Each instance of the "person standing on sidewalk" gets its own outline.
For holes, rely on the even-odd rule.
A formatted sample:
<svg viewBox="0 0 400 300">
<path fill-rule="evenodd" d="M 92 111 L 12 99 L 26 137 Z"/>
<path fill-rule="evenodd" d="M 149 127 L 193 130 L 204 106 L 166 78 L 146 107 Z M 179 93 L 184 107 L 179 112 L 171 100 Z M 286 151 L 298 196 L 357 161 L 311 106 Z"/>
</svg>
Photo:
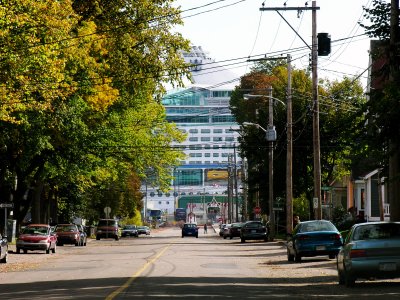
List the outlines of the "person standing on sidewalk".
<svg viewBox="0 0 400 300">
<path fill-rule="evenodd" d="M 204 227 L 204 234 L 207 234 L 207 225 L 205 222 Z"/>
</svg>

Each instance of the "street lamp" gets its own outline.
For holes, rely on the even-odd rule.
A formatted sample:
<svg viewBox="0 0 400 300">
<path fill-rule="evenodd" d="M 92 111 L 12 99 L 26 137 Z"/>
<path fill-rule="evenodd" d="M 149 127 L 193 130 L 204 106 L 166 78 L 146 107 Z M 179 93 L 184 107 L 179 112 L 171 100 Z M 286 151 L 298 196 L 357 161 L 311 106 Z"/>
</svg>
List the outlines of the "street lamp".
<svg viewBox="0 0 400 300">
<path fill-rule="evenodd" d="M 273 100 L 274 100 L 282 104 L 286 107 L 286 104 L 281 100 L 272 96 L 272 89 L 268 89 L 270 95 L 260 95 L 244 94 L 244 99 L 248 100 L 254 98 L 266 97 L 270 99 L 269 104 L 269 114 L 268 127 L 269 128 L 265 129 L 257 123 L 244 122 L 243 125 L 246 126 L 252 125 L 262 130 L 266 133 L 266 140 L 270 143 L 269 152 L 269 212 L 270 230 L 271 230 L 270 234 L 270 238 L 273 239 L 275 235 L 275 222 L 273 206 L 274 201 L 273 198 L 273 142 L 275 142 L 277 138 L 275 127 L 273 124 Z"/>
</svg>

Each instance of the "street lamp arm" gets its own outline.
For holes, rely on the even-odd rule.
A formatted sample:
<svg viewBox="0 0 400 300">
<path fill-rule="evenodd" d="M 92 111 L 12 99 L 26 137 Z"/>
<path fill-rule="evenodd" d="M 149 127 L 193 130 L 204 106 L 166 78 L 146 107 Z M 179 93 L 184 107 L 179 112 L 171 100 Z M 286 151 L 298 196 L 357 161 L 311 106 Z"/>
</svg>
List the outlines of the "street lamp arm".
<svg viewBox="0 0 400 300">
<path fill-rule="evenodd" d="M 264 97 L 272 99 L 277 101 L 286 107 L 286 104 L 281 100 L 277 98 L 267 95 L 262 95 L 248 94 L 244 94 L 243 97 L 246 100 L 248 100 L 252 98 L 257 98 Z"/>
<path fill-rule="evenodd" d="M 267 132 L 266 128 L 265 130 L 261 125 L 255 123 L 247 122 L 243 122 L 242 125 L 245 126 L 256 126 L 256 127 L 261 129 L 265 132 Z"/>
</svg>

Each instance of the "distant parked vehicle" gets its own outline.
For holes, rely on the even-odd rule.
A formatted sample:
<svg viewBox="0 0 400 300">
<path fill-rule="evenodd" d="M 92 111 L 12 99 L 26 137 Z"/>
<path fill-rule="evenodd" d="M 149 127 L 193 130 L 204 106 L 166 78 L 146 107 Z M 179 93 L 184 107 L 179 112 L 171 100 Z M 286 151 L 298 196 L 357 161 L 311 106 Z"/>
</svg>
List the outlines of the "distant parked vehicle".
<svg viewBox="0 0 400 300">
<path fill-rule="evenodd" d="M 54 232 L 56 233 L 57 237 L 57 244 L 58 246 L 62 246 L 65 244 L 72 244 L 76 246 L 80 246 L 81 244 L 81 235 L 79 231 L 78 226 L 74 224 L 59 224 L 55 226 Z"/>
<path fill-rule="evenodd" d="M 220 224 L 220 227 L 219 236 L 223 237 L 221 236 L 223 236 L 224 228 L 225 228 L 227 224 Z"/>
<path fill-rule="evenodd" d="M 8 259 L 8 242 L 7 237 L 3 236 L 0 233 L 0 263 L 7 263 Z"/>
<path fill-rule="evenodd" d="M 182 238 L 184 238 L 186 236 L 192 236 L 198 238 L 198 228 L 197 224 L 189 223 L 185 223 L 182 228 Z"/>
<path fill-rule="evenodd" d="M 225 240 L 229 235 L 230 229 L 232 225 L 233 224 L 226 224 L 226 226 L 224 226 L 222 236 Z"/>
<path fill-rule="evenodd" d="M 77 226 L 80 233 L 81 238 L 81 242 L 80 245 L 82 246 L 86 246 L 87 244 L 87 235 L 86 231 L 85 226 L 78 224 Z"/>
<path fill-rule="evenodd" d="M 338 230 L 330 221 L 324 220 L 313 220 L 299 223 L 294 229 L 293 234 L 289 235 L 287 243 L 287 255 L 288 261 L 293 261 L 300 262 L 303 257 L 309 257 L 322 256 L 326 255 L 331 259 L 335 258 L 339 251 L 343 243 L 342 237 Z"/>
<path fill-rule="evenodd" d="M 57 237 L 55 233 L 51 231 L 51 227 L 46 224 L 30 224 L 24 228 L 20 235 L 16 241 L 16 252 L 19 254 L 22 249 L 25 254 L 29 250 L 44 250 L 48 255 L 52 250 L 52 254 L 56 252 Z"/>
<path fill-rule="evenodd" d="M 150 228 L 147 226 L 138 226 L 137 229 L 139 235 L 143 234 L 148 235 L 150 235 Z"/>
<path fill-rule="evenodd" d="M 138 230 L 136 225 L 125 225 L 122 229 L 121 236 L 124 237 L 132 236 L 137 237 L 139 236 Z"/>
<path fill-rule="evenodd" d="M 267 228 L 262 222 L 258 221 L 248 221 L 243 224 L 243 225 L 240 232 L 241 243 L 245 243 L 246 240 L 259 240 L 261 239 L 265 241 L 268 241 L 268 232 Z"/>
<path fill-rule="evenodd" d="M 353 225 L 337 257 L 337 265 L 339 284 L 344 284 L 348 287 L 354 286 L 356 279 L 385 279 L 400 278 L 400 222 L 370 222 Z"/>
<path fill-rule="evenodd" d="M 243 223 L 232 223 L 231 228 L 230 226 L 228 235 L 230 239 L 234 238 L 235 237 L 240 237 L 241 227 L 242 229 Z"/>
<path fill-rule="evenodd" d="M 118 241 L 120 237 L 120 233 L 118 221 L 114 219 L 100 219 L 97 226 L 96 236 L 96 240 L 100 240 L 102 238 L 112 238 Z"/>
</svg>

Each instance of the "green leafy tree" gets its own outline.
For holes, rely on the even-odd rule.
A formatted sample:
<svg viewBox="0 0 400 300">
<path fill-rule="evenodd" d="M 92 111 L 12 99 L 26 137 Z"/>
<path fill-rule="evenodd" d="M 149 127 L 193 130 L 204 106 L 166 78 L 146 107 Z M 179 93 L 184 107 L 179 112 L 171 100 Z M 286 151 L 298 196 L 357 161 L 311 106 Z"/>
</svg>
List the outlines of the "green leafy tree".
<svg viewBox="0 0 400 300">
<path fill-rule="evenodd" d="M 350 174 L 352 163 L 352 157 L 362 153 L 363 149 L 358 142 L 364 120 L 361 108 L 365 102 L 362 89 L 358 81 L 346 78 L 340 82 L 321 81 L 319 88 L 321 111 L 320 120 L 322 185 L 328 185 L 334 180 Z M 306 71 L 294 69 L 292 73 L 293 133 L 293 194 L 295 198 L 312 200 L 313 192 L 313 149 L 311 89 L 312 85 L 310 76 Z M 266 129 L 268 125 L 268 97 L 259 97 L 246 101 L 243 96 L 244 92 L 254 90 L 253 94 L 267 94 L 266 87 L 272 87 L 274 97 L 285 101 L 286 97 L 287 77 L 287 67 L 280 64 L 276 65 L 256 68 L 263 71 L 253 72 L 243 77 L 240 86 L 233 92 L 231 100 L 231 108 L 239 123 L 248 122 L 259 124 Z M 265 138 L 265 133 L 254 126 L 250 128 L 246 126 L 241 136 L 241 153 L 249 160 L 249 180 L 250 191 L 258 192 L 264 206 L 268 203 L 268 186 L 266 178 L 268 178 L 268 143 Z M 277 102 L 274 106 L 274 122 L 277 132 L 277 140 L 274 147 L 274 196 L 285 198 L 286 181 L 286 108 Z"/>
<path fill-rule="evenodd" d="M 188 42 L 179 35 L 171 32 L 172 26 L 180 23 L 179 11 L 171 6 L 171 1 L 53 1 L 13 0 L 0 3 L 0 43 L 2 47 L 0 59 L 0 141 L 3 146 L 0 150 L 0 188 L 6 198 L 13 199 L 15 206 L 14 217 L 20 222 L 30 209 L 34 221 L 45 222 L 60 208 L 60 218 L 67 220 L 80 212 L 93 219 L 100 216 L 104 202 L 108 200 L 116 213 L 126 212 L 130 215 L 140 208 L 140 196 L 138 192 L 138 179 L 146 176 L 144 171 L 151 167 L 156 171 L 159 186 L 167 186 L 170 179 L 170 168 L 182 158 L 182 153 L 170 148 L 171 141 L 182 141 L 183 135 L 172 125 L 166 122 L 164 109 L 159 102 L 166 82 L 179 85 L 187 69 L 179 52 L 188 49 Z"/>
</svg>

